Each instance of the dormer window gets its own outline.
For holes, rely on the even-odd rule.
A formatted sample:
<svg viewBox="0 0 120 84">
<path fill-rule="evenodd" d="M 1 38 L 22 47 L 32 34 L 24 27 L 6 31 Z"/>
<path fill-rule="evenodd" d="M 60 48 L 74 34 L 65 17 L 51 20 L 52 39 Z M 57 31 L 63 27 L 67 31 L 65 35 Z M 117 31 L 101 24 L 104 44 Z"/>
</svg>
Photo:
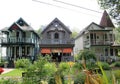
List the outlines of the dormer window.
<svg viewBox="0 0 120 84">
<path fill-rule="evenodd" d="M 54 36 L 55 39 L 59 39 L 59 34 L 57 33 L 55 33 Z"/>
<path fill-rule="evenodd" d="M 21 20 L 17 23 L 21 26 L 24 26 L 24 22 Z"/>
<path fill-rule="evenodd" d="M 55 27 L 58 27 L 58 24 L 55 24 Z"/>
</svg>

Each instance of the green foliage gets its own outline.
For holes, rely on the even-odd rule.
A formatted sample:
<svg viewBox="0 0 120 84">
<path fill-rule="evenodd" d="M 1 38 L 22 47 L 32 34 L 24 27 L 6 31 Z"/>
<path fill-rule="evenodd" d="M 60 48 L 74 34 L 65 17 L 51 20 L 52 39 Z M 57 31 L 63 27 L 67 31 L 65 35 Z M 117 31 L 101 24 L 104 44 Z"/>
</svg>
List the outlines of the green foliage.
<svg viewBox="0 0 120 84">
<path fill-rule="evenodd" d="M 109 10 L 109 14 L 115 19 L 116 19 L 117 22 L 120 23 L 120 0 L 98 0 L 99 5 L 104 9 L 108 9 Z M 120 25 L 120 24 L 119 23 L 119 25 Z"/>
<path fill-rule="evenodd" d="M 102 67 L 102 66 L 101 62 L 99 62 L 97 63 L 102 73 L 105 84 L 108 84 L 108 79 L 106 74 L 103 68 Z"/>
<path fill-rule="evenodd" d="M 38 60 L 33 63 L 35 64 L 33 64 L 29 67 L 27 69 L 25 73 L 24 82 L 30 82 L 30 84 L 35 84 L 32 82 L 36 82 L 34 83 L 39 84 L 40 82 L 40 81 L 44 80 L 48 81 L 51 77 L 51 75 L 52 77 L 55 72 L 56 72 L 57 68 L 56 70 L 56 65 L 53 63 L 51 63 L 47 60 L 49 60 L 47 56 L 43 57 L 39 55 L 38 58 Z"/>
<path fill-rule="evenodd" d="M 78 34 L 79 33 L 75 30 L 72 30 L 72 33 L 71 38 L 75 38 Z"/>
<path fill-rule="evenodd" d="M 95 63 L 96 61 L 96 57 L 95 53 L 91 52 L 93 51 L 87 50 L 83 50 L 82 52 L 81 50 L 77 56 L 77 61 L 78 63 L 82 63 L 82 65 L 84 60 L 86 66 L 87 66 L 88 69 L 95 68 L 93 67 L 97 65 Z"/>
<path fill-rule="evenodd" d="M 74 69 L 79 71 L 83 69 L 83 65 L 80 63 L 78 63 L 76 62 L 73 67 Z"/>
<path fill-rule="evenodd" d="M 25 69 L 31 65 L 31 63 L 29 59 L 26 59 L 22 58 L 24 59 L 19 59 L 15 62 L 15 66 L 16 68 L 20 68 Z"/>
<path fill-rule="evenodd" d="M 120 67 L 120 62 L 119 61 L 114 63 L 116 64 L 113 66 L 117 67 Z"/>
<path fill-rule="evenodd" d="M 120 79 L 120 70 L 116 70 L 115 72 L 114 70 L 114 74 L 116 79 Z"/>
<path fill-rule="evenodd" d="M 120 28 L 116 28 L 115 30 L 114 28 L 115 36 L 115 42 L 118 44 L 120 44 L 120 37 L 119 39 L 120 35 Z"/>
<path fill-rule="evenodd" d="M 75 84 L 84 84 L 85 82 L 85 73 L 79 72 L 81 73 L 79 73 L 75 76 L 74 83 Z"/>
<path fill-rule="evenodd" d="M 101 62 L 102 69 L 105 70 L 110 70 L 110 65 L 106 62 Z"/>
<path fill-rule="evenodd" d="M 9 79 L 5 80 L 7 79 L 2 79 L 1 81 L 0 79 L 0 84 L 20 84 L 17 80 Z"/>
<path fill-rule="evenodd" d="M 93 51 L 87 50 L 82 50 L 84 51 L 80 51 L 78 55 L 78 60 L 82 60 L 82 59 L 90 61 L 92 58 L 94 62 L 95 60 L 96 62 L 96 57 L 95 53 L 91 52 Z"/>
<path fill-rule="evenodd" d="M 61 62 L 59 65 L 59 70 L 62 72 L 66 72 L 67 71 L 68 72 L 70 68 L 70 65 L 66 62 Z"/>
</svg>

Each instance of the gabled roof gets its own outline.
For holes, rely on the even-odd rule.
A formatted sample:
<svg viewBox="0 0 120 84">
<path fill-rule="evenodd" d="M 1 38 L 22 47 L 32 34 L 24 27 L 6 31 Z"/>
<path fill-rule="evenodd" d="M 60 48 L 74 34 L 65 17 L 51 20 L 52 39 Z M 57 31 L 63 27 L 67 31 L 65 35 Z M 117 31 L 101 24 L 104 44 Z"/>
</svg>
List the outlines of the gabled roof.
<svg viewBox="0 0 120 84">
<path fill-rule="evenodd" d="M 104 27 L 97 24 L 93 22 L 90 24 L 85 28 L 81 31 L 80 32 L 76 38 L 75 39 L 79 38 L 79 37 L 85 33 L 85 31 L 89 30 L 90 26 L 94 25 L 98 27 L 102 30 L 104 29 Z"/>
<path fill-rule="evenodd" d="M 24 19 L 20 17 L 16 22 L 16 23 L 20 25 L 21 20 L 24 24 L 24 25 L 29 26 L 29 25 Z"/>
<path fill-rule="evenodd" d="M 54 25 L 52 24 L 56 22 L 59 23 L 59 25 L 60 25 L 66 30 L 70 33 L 72 33 L 69 28 L 62 23 L 58 18 L 56 18 L 46 26 L 46 28 L 40 33 L 44 33 L 51 25 Z"/>
<path fill-rule="evenodd" d="M 9 27 L 8 26 L 8 30 L 18 30 L 18 29 L 23 31 L 19 25 L 15 22 Z"/>
<path fill-rule="evenodd" d="M 26 22 L 21 18 L 20 18 L 9 27 L 3 29 L 0 31 L 6 31 L 13 30 L 17 30 L 18 29 L 22 31 L 30 31 L 34 32 L 39 38 L 39 36 L 33 29 L 30 25 L 29 26 L 27 22 Z"/>
<path fill-rule="evenodd" d="M 114 26 L 107 12 L 105 10 L 104 12 L 100 22 L 100 25 L 104 27 L 113 27 L 114 29 Z"/>
</svg>

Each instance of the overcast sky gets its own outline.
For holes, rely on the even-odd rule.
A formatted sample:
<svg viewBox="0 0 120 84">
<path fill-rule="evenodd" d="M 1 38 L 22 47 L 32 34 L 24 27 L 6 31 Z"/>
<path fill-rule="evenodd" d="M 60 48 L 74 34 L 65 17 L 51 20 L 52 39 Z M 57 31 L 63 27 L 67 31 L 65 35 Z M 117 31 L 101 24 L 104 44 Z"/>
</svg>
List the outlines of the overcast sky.
<svg viewBox="0 0 120 84">
<path fill-rule="evenodd" d="M 103 11 L 104 10 L 100 10 L 100 8 L 98 4 L 97 5 L 97 0 L 58 0 L 61 1 L 72 4 L 82 7 L 89 8 L 87 9 L 95 10 L 100 12 L 102 13 L 99 13 L 87 10 L 77 7 L 75 7 L 63 4 L 63 3 L 56 2 L 53 0 L 38 0 L 36 1 L 40 1 L 48 3 L 56 6 L 47 5 L 42 3 L 31 0 L 0 0 L 0 29 L 11 26 L 13 23 L 21 17 L 36 30 L 40 28 L 41 25 L 46 25 L 48 24 L 56 17 L 60 20 L 67 26 L 69 26 L 71 30 L 74 29 L 78 31 L 78 32 L 87 26 L 92 22 L 98 23 L 99 24 Z M 55 7 L 58 6 L 60 7 Z"/>
</svg>

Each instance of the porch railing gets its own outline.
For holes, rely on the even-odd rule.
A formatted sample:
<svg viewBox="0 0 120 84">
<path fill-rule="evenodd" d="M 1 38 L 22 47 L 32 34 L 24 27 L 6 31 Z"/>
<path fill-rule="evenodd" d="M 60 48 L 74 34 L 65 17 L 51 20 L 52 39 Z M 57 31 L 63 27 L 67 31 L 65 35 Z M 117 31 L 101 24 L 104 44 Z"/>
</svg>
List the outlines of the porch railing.
<svg viewBox="0 0 120 84">
<path fill-rule="evenodd" d="M 35 43 L 35 40 L 31 38 L 7 38 L 9 39 L 5 38 L 2 38 L 1 41 L 1 43 L 17 43 L 21 42 L 26 43 Z"/>
<path fill-rule="evenodd" d="M 113 43 L 112 41 L 108 40 L 85 40 L 84 43 L 84 45 L 109 45 Z"/>
<path fill-rule="evenodd" d="M 74 40 L 72 39 L 68 39 L 70 40 L 66 39 L 41 39 L 40 44 L 74 44 Z"/>
</svg>

